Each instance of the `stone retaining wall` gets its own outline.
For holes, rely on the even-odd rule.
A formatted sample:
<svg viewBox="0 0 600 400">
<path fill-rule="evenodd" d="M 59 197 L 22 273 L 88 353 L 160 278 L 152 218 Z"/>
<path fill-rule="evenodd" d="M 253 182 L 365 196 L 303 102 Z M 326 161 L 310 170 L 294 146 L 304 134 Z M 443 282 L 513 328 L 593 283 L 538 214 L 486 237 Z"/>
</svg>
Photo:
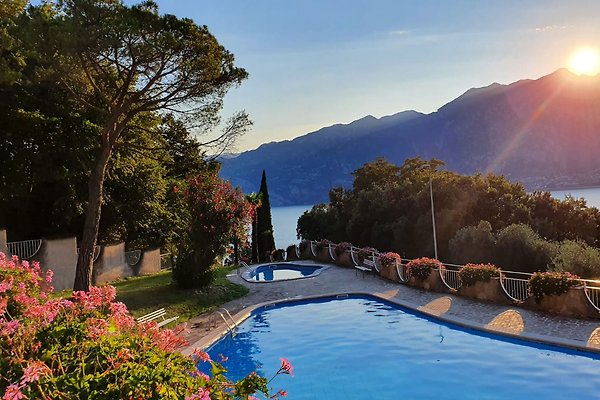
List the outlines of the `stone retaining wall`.
<svg viewBox="0 0 600 400">
<path fill-rule="evenodd" d="M 77 262 L 77 242 L 74 236 L 69 238 L 55 239 L 44 239 L 38 254 L 33 258 L 40 262 L 43 271 L 50 269 L 54 272 L 52 284 L 57 291 L 73 288 Z"/>
<path fill-rule="evenodd" d="M 1 252 L 8 256 L 9 255 L 8 251 L 7 242 L 7 237 L 6 230 L 4 229 L 0 229 L 0 252 Z"/>
</svg>

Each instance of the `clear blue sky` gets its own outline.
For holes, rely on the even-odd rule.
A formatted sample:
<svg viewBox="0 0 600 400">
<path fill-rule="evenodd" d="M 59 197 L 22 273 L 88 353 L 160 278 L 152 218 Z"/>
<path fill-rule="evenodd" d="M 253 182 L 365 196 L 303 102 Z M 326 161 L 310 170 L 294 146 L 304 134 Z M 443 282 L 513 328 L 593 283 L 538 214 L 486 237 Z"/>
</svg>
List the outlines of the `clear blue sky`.
<svg viewBox="0 0 600 400">
<path fill-rule="evenodd" d="M 525 78 L 538 78 L 566 65 L 570 55 L 581 46 L 600 47 L 600 1 L 590 0 L 552 1 L 503 0 L 476 1 L 324 0 L 158 0 L 161 12 L 190 18 L 199 24 L 206 25 L 222 44 L 236 56 L 237 64 L 247 69 L 251 77 L 241 86 L 227 95 L 224 115 L 244 108 L 254 121 L 254 128 L 238 143 L 237 150 L 252 149 L 266 142 L 290 139 L 334 123 L 347 123 L 369 114 L 379 117 L 410 109 L 428 113 L 436 110 L 471 87 L 481 87 L 495 82 L 508 83 Z"/>
</svg>

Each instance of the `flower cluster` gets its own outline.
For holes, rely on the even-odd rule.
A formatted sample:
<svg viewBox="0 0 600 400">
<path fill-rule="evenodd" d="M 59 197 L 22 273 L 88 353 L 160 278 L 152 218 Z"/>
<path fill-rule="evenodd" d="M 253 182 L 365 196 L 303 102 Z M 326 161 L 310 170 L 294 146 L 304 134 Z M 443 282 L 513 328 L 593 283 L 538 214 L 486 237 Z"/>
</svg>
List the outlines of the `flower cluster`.
<svg viewBox="0 0 600 400">
<path fill-rule="evenodd" d="M 467 264 L 459 270 L 459 276 L 463 285 L 467 286 L 471 286 L 478 282 L 486 282 L 491 280 L 491 279 L 499 276 L 499 269 L 495 265 L 489 264 Z"/>
<path fill-rule="evenodd" d="M 392 252 L 387 252 L 389 253 L 384 253 L 380 254 L 378 260 L 381 266 L 386 268 L 391 266 L 400 265 L 401 263 L 401 258 L 399 254 Z"/>
<path fill-rule="evenodd" d="M 407 271 L 410 276 L 413 277 L 419 281 L 425 281 L 429 276 L 432 270 L 444 268 L 442 264 L 439 260 L 424 257 L 410 261 L 407 265 Z"/>
<path fill-rule="evenodd" d="M 327 248 L 332 243 L 330 240 L 326 239 L 322 239 L 316 243 L 317 249 L 320 250 Z"/>
<path fill-rule="evenodd" d="M 352 246 L 352 244 L 348 242 L 341 242 L 336 245 L 334 250 L 337 257 L 350 250 Z"/>
<path fill-rule="evenodd" d="M 225 369 L 214 361 L 213 376 L 199 376 L 194 361 L 175 350 L 186 344 L 180 336 L 181 330 L 159 329 L 154 322 L 137 324 L 123 303 L 115 302 L 115 287 L 92 287 L 89 292 L 74 292 L 70 299 L 53 298 L 51 285 L 52 273 L 42 273 L 39 264 L 20 261 L 17 257 L 7 260 L 4 254 L 0 253 L 0 381 L 0 399 L 46 399 L 69 398 L 111 399 L 120 398 L 154 398 L 171 399 L 188 398 L 208 400 L 212 398 L 225 399 L 241 398 L 246 399 L 255 393 L 262 392 L 268 397 L 267 380 L 255 374 L 238 382 L 229 382 L 224 377 Z M 208 357 L 198 353 L 198 357 Z"/>
<path fill-rule="evenodd" d="M 529 290 L 537 302 L 540 302 L 544 296 L 559 295 L 566 293 L 570 288 L 581 285 L 580 277 L 569 272 L 535 272 L 528 281 Z"/>
<path fill-rule="evenodd" d="M 365 259 L 369 258 L 378 253 L 377 249 L 376 249 L 372 247 L 364 247 L 360 249 L 358 253 L 358 257 L 359 263 L 362 263 Z"/>
</svg>

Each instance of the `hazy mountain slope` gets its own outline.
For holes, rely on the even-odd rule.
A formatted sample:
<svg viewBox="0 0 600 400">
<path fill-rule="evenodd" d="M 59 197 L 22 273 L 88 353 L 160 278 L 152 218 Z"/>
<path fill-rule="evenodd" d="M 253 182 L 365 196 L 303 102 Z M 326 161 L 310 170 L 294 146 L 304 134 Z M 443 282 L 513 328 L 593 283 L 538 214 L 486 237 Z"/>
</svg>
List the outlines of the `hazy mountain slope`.
<svg viewBox="0 0 600 400">
<path fill-rule="evenodd" d="M 267 169 L 272 205 L 309 204 L 326 200 L 328 191 L 333 186 L 351 186 L 350 173 L 365 162 L 381 156 L 399 164 L 410 156 L 436 157 L 445 161 L 449 169 L 464 173 L 493 171 L 523 182 L 531 188 L 550 186 L 564 186 L 565 182 L 585 184 L 600 184 L 600 77 L 576 77 L 564 69 L 536 80 L 522 80 L 509 85 L 493 84 L 485 88 L 471 89 L 433 113 L 425 115 L 410 111 L 379 119 L 369 116 L 347 125 L 335 125 L 289 141 L 265 144 L 255 150 L 243 153 L 234 159 L 223 160 L 222 176 L 229 178 L 246 191 L 257 191 L 262 168 Z"/>
</svg>

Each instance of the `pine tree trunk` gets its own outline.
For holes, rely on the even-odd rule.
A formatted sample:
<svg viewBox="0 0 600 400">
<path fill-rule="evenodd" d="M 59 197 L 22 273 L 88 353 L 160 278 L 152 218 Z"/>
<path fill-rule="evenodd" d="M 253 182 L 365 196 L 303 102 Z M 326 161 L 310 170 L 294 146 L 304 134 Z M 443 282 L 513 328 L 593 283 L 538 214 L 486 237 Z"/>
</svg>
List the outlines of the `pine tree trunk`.
<svg viewBox="0 0 600 400">
<path fill-rule="evenodd" d="M 94 257 L 94 251 L 96 244 L 99 227 L 103 194 L 103 185 L 108 164 L 112 150 L 110 146 L 104 144 L 95 167 L 92 171 L 88 185 L 88 202 L 85 221 L 79 251 L 76 270 L 75 280 L 73 289 L 77 291 L 82 290 L 87 292 L 92 284 L 92 277 Z"/>
</svg>

